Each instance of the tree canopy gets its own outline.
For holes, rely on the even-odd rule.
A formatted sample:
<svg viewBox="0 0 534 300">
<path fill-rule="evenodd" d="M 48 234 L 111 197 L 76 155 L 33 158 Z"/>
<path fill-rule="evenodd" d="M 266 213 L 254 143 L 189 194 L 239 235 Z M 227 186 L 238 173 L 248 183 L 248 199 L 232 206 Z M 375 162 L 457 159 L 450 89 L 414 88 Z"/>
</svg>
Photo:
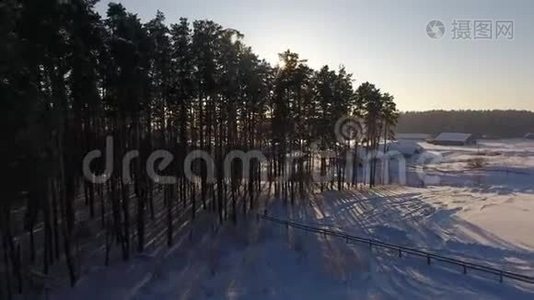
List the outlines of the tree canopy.
<svg viewBox="0 0 534 300">
<path fill-rule="evenodd" d="M 153 19 L 145 23 L 121 4 L 110 3 L 105 17 L 94 11 L 95 0 L 4 0 L 0 5 L 0 90 L 3 182 L 0 206 L 0 229 L 4 254 L 0 298 L 23 290 L 28 268 L 39 268 L 45 275 L 65 265 L 71 285 L 75 284 L 81 273 L 80 261 L 85 250 L 104 248 L 103 259 L 107 265 L 116 256 L 128 261 L 131 251 L 141 252 L 163 240 L 171 246 L 177 229 L 188 218 L 194 219 L 201 211 L 212 212 L 219 223 L 229 219 L 236 223 L 239 212 L 246 214 L 258 208 L 267 186 L 267 196 L 294 200 L 314 188 L 308 176 L 315 163 L 311 145 L 318 142 L 322 148 L 335 151 L 350 150 L 358 157 L 357 149 L 376 150 L 381 139 L 387 140 L 396 123 L 397 113 L 392 96 L 367 82 L 355 89 L 353 76 L 343 67 L 333 70 L 326 66 L 314 71 L 298 54 L 289 50 L 280 54 L 280 63 L 274 66 L 259 57 L 243 42 L 241 33 L 208 20 L 171 20 L 167 24 L 163 13 L 158 11 Z M 106 148 L 108 136 L 113 138 L 113 172 L 107 175 L 102 185 L 83 175 L 82 161 L 90 151 Z M 224 157 L 233 150 L 261 150 L 268 158 L 267 162 L 253 161 L 247 175 L 233 171 L 229 179 L 223 172 Z M 165 150 L 174 155 L 174 160 L 160 173 L 177 176 L 177 181 L 170 185 L 154 181 L 144 166 L 155 150 Z M 335 122 L 345 116 L 362 117 L 367 128 L 364 139 L 357 143 L 336 139 Z M 321 188 L 341 188 L 359 183 L 355 178 L 344 182 L 343 159 L 321 159 L 321 173 L 336 170 L 337 177 L 329 184 L 321 184 Z M 198 177 L 189 181 L 184 172 L 184 158 L 194 150 L 201 150 L 213 156 L 215 180 L 209 180 L 209 166 L 196 159 L 192 166 Z M 98 175 L 108 167 L 101 159 L 90 164 Z M 296 151 L 308 154 L 288 165 L 287 155 Z M 268 169 L 268 181 L 262 180 L 260 173 Z M 87 237 L 87 230 L 103 233 Z M 235 162 L 234 169 L 239 171 L 244 167 Z"/>
</svg>

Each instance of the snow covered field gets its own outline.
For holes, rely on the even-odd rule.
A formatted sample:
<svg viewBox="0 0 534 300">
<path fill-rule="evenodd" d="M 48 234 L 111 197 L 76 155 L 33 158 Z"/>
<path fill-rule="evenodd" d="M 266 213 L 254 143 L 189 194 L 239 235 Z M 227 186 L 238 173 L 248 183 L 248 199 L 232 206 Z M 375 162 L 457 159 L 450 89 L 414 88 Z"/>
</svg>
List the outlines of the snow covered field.
<svg viewBox="0 0 534 300">
<path fill-rule="evenodd" d="M 185 234 L 179 238 L 174 248 L 134 259 L 131 263 L 118 265 L 105 269 L 95 268 L 94 272 L 82 278 L 76 288 L 53 291 L 51 299 L 328 299 L 453 299 L 534 299 L 534 285 L 521 283 L 506 279 L 501 284 L 497 277 L 471 271 L 464 275 L 461 268 L 435 262 L 428 266 L 426 260 L 377 249 L 370 249 L 367 245 L 349 244 L 337 239 L 289 228 L 250 216 L 240 220 L 238 228 L 230 224 L 215 230 L 200 219 L 194 227 L 195 234 L 191 237 Z M 523 140 L 481 141 L 478 146 L 460 147 L 445 147 L 421 143 L 422 148 L 442 155 L 444 159 L 441 163 L 428 166 L 429 174 L 439 176 L 439 184 L 422 187 L 388 186 L 370 190 L 322 193 L 292 208 L 279 201 L 268 207 L 268 214 L 310 225 L 330 228 L 356 235 L 421 249 L 438 254 L 462 259 L 534 277 L 534 142 Z"/>
</svg>

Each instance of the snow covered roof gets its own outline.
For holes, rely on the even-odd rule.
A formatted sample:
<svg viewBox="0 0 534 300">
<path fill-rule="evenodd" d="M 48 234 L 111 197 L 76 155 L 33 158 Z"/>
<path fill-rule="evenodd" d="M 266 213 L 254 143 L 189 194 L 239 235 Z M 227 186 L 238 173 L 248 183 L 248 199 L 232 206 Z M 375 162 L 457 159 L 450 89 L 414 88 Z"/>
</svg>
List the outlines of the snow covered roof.
<svg viewBox="0 0 534 300">
<path fill-rule="evenodd" d="M 402 139 L 409 140 L 423 140 L 427 139 L 431 137 L 431 135 L 422 133 L 398 133 L 394 135 L 397 140 L 404 140 Z"/>
<path fill-rule="evenodd" d="M 472 137 L 472 134 L 466 133 L 446 132 L 440 134 L 433 140 L 438 141 L 445 141 L 464 142 L 468 140 L 468 139 Z"/>
</svg>

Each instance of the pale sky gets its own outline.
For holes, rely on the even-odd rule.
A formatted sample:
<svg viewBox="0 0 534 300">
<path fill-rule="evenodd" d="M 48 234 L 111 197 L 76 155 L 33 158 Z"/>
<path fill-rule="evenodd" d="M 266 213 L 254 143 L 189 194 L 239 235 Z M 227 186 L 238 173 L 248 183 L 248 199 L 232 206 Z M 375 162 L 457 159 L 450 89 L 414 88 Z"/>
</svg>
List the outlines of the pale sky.
<svg viewBox="0 0 534 300">
<path fill-rule="evenodd" d="M 374 83 L 385 92 L 394 94 L 399 110 L 460 109 L 521 109 L 534 110 L 534 0 L 496 0 L 459 0 L 449 1 L 427 0 L 378 0 L 372 1 L 344 0 L 122 0 L 118 0 L 131 12 L 137 13 L 144 22 L 154 17 L 157 9 L 163 11 L 168 23 L 176 23 L 181 16 L 191 19 L 210 19 L 226 27 L 237 29 L 245 35 L 245 43 L 252 47 L 257 54 L 274 65 L 278 60 L 278 53 L 290 49 L 309 61 L 309 65 L 317 69 L 326 64 L 334 68 L 342 64 L 355 76 L 355 86 L 366 80 Z M 471 28 L 476 20 L 490 20 L 493 28 L 491 40 L 474 39 L 462 40 L 454 39 L 452 28 L 454 19 L 471 21 Z M 496 39 L 496 21 L 513 20 L 513 40 Z M 427 23 L 432 20 L 441 20 L 445 26 L 445 35 L 440 39 L 431 39 L 426 32 Z M 104 16 L 108 0 L 102 0 L 96 8 Z"/>
</svg>

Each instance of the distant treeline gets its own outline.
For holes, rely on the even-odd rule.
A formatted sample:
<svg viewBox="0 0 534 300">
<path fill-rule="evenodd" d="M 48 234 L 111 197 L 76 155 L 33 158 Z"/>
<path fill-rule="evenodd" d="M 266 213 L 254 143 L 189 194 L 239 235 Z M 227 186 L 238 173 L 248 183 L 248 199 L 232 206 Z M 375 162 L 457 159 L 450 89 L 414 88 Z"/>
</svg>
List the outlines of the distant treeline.
<svg viewBox="0 0 534 300">
<path fill-rule="evenodd" d="M 460 132 L 473 133 L 482 136 L 506 138 L 522 137 L 529 132 L 534 132 L 534 112 L 527 111 L 507 110 L 478 111 L 472 110 L 453 111 L 433 110 L 435 111 L 415 112 L 409 112 L 401 113 L 397 127 L 397 133 L 419 133 L 438 134 L 441 132 Z"/>
</svg>

